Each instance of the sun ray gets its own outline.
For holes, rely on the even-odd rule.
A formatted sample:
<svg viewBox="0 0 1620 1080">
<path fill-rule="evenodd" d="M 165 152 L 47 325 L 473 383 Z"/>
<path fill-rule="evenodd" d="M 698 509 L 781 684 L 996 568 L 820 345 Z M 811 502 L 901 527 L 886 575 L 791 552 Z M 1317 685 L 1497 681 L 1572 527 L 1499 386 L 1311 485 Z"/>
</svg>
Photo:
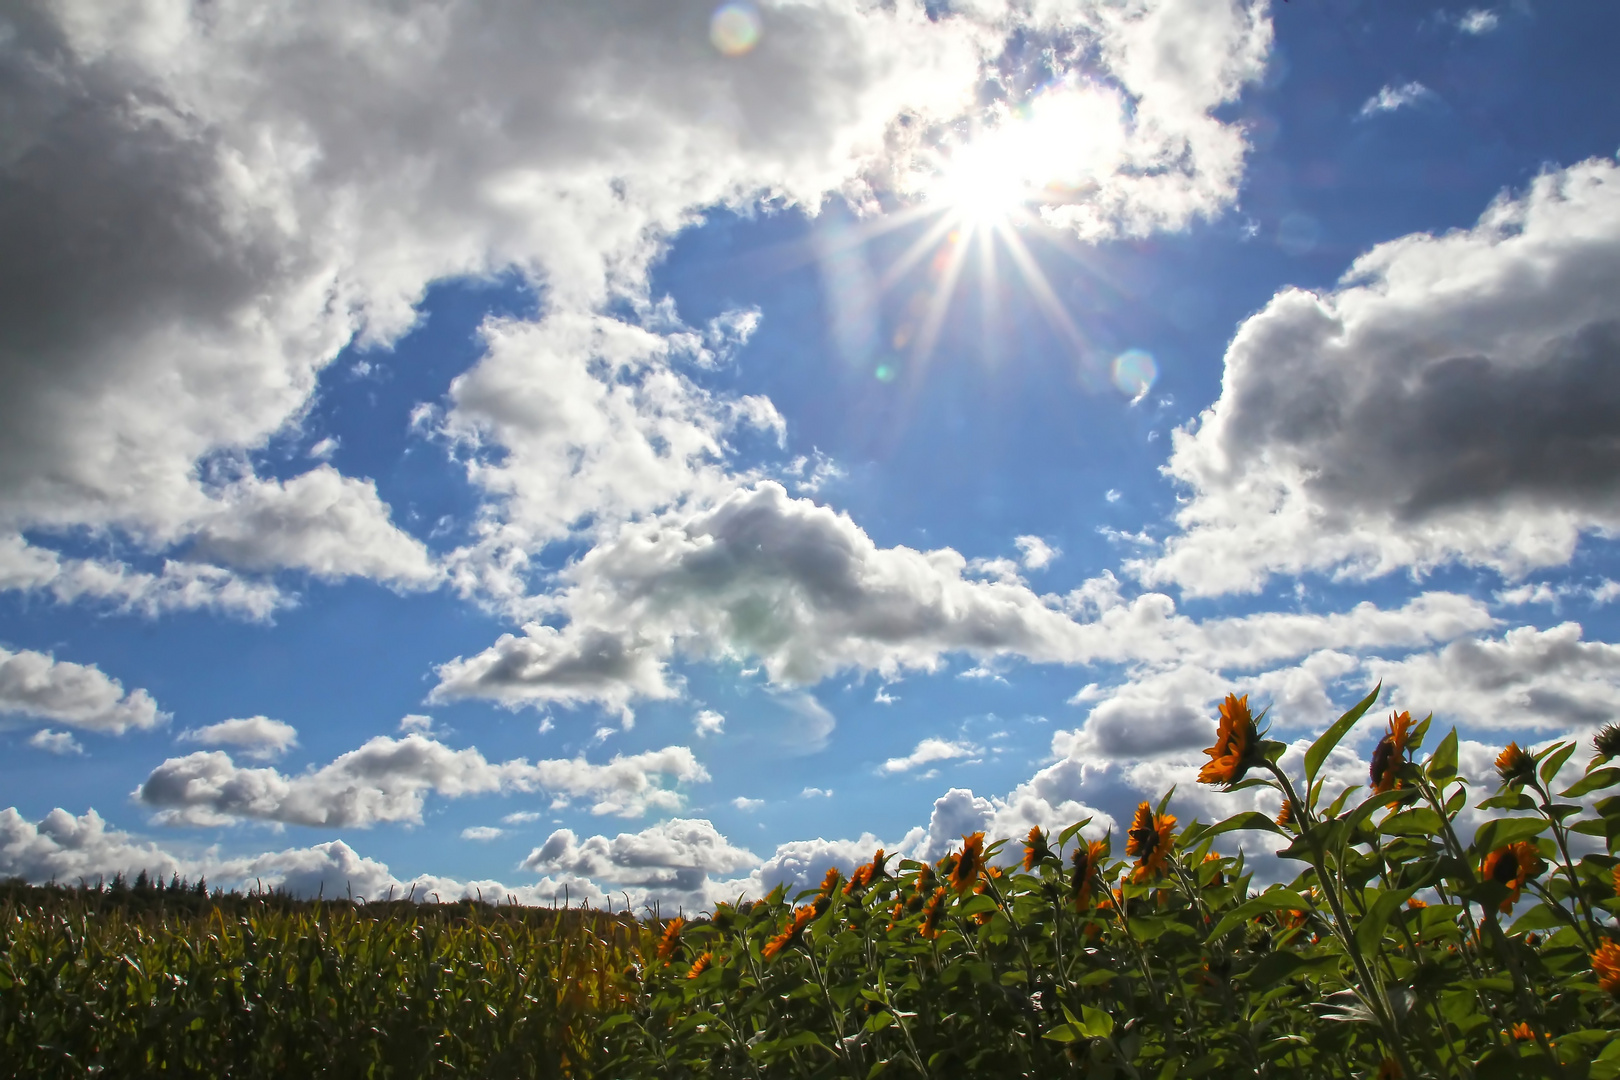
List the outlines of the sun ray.
<svg viewBox="0 0 1620 1080">
<path fill-rule="evenodd" d="M 1075 323 L 1056 294 L 1045 274 L 1036 262 L 1021 237 L 1011 230 L 1001 230 L 1001 239 L 1006 243 L 1010 256 L 1050 324 L 1067 338 L 1083 358 L 1091 351 L 1091 343 Z"/>
<path fill-rule="evenodd" d="M 912 353 L 914 365 L 920 370 L 925 368 L 935 346 L 962 268 L 966 260 L 966 252 L 972 241 L 972 231 L 963 230 L 956 233 L 955 241 L 950 243 L 939 278 L 917 336 Z"/>
</svg>

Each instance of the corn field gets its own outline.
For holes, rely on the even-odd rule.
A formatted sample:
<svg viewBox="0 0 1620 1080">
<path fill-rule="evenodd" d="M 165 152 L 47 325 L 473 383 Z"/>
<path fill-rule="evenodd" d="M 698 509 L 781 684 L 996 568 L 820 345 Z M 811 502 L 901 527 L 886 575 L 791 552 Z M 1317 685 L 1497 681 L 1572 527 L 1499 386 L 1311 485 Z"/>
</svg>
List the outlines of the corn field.
<svg viewBox="0 0 1620 1080">
<path fill-rule="evenodd" d="M 1393 713 L 1374 751 L 1367 783 L 1323 803 L 1323 762 L 1378 698 L 1376 690 L 1314 742 L 1294 776 L 1241 697 L 1227 698 L 1200 782 L 1228 791 L 1268 787 L 1283 804 L 1277 817 L 1246 810 L 1216 823 L 1178 823 L 1165 799 L 1141 805 L 1124 836 L 1091 838 L 1085 823 L 993 843 L 974 833 L 936 865 L 874 855 L 847 877 L 830 869 L 819 889 L 720 906 L 691 922 L 486 906 L 316 905 L 260 896 L 135 909 L 72 892 L 17 890 L 3 905 L 0 1018 L 8 1076 L 534 1076 L 807 1078 L 1071 1076 L 1093 1078 L 1261 1077 L 1620 1078 L 1620 873 L 1614 851 L 1620 836 L 1620 727 L 1604 729 L 1581 776 L 1555 793 L 1553 783 L 1580 747 L 1569 740 L 1532 754 L 1511 743 L 1498 758 L 1495 791 L 1474 791 L 1458 772 L 1455 730 L 1423 754 L 1430 721 Z M 1295 877 L 1260 889 L 1243 855 L 1222 855 L 1216 844 L 1241 832 L 1257 836 Z M 1457 822 L 1466 806 L 1485 812 L 1467 836 Z"/>
</svg>

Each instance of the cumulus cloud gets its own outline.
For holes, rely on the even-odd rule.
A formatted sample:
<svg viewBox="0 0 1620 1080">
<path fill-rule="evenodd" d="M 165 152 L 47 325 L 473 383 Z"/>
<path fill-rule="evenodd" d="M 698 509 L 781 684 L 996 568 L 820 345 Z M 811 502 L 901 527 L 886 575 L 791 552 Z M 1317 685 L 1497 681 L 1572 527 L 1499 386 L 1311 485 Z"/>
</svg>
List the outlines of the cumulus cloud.
<svg viewBox="0 0 1620 1080">
<path fill-rule="evenodd" d="M 439 573 L 419 541 L 393 524 L 373 485 L 323 466 L 286 481 L 257 476 L 250 459 L 271 437 L 298 429 L 322 370 L 346 344 L 387 345 L 414 322 L 413 306 L 432 280 L 512 269 L 544 290 L 545 309 L 537 323 L 490 323 L 487 356 L 454 387 L 439 421 L 488 499 L 486 527 L 450 570 L 460 586 L 516 600 L 528 555 L 564 529 L 702 494 L 733 423 L 779 424 L 766 401 L 707 399 L 674 363 L 710 364 L 758 321 L 743 312 L 700 333 L 673 326 L 643 305 L 631 322 L 599 316 L 610 300 L 644 301 L 647 268 L 669 238 L 707 207 L 768 199 L 815 208 L 830 191 L 870 204 L 873 190 L 918 191 L 947 149 L 939 135 L 965 116 L 995 125 L 1011 112 L 978 104 L 978 89 L 1000 75 L 1008 40 L 1042 39 L 1058 80 L 1092 107 L 1057 121 L 1062 144 L 1096 144 L 1071 199 L 1048 216 L 1090 238 L 1176 227 L 1218 212 L 1235 198 L 1246 148 L 1242 127 L 1215 114 L 1262 74 L 1272 37 L 1264 3 L 1188 0 L 1124 7 L 1095 0 L 1064 6 L 977 0 L 942 13 L 915 2 L 859 6 L 831 0 L 764 6 L 765 36 L 748 56 L 724 58 L 706 40 L 710 2 L 627 0 L 560 6 L 505 2 L 467 7 L 351 0 L 266 14 L 235 3 L 196 12 L 146 0 L 104 5 L 30 5 L 11 18 L 0 74 L 10 108 L 0 216 L 0 361 L 9 391 L 0 407 L 0 530 L 111 529 L 149 554 L 190 548 L 238 568 L 374 577 L 402 588 L 432 585 Z"/>
<path fill-rule="evenodd" d="M 0 646 L 0 715 L 11 714 L 116 735 L 131 729 L 150 729 L 168 721 L 170 715 L 161 711 L 144 688 L 126 692 L 119 680 L 109 677 L 96 666 L 56 660 L 52 655 L 29 650 L 11 651 Z"/>
<path fill-rule="evenodd" d="M 1494 10 L 1480 8 L 1467 11 L 1457 19 L 1458 29 L 1465 34 L 1480 36 L 1493 32 L 1500 25 L 1500 18 Z"/>
<path fill-rule="evenodd" d="M 504 830 L 491 826 L 474 826 L 462 829 L 461 834 L 462 839 L 479 842 L 487 842 L 498 838 L 504 834 Z"/>
<path fill-rule="evenodd" d="M 982 753 L 982 749 L 968 742 L 946 740 L 935 737 L 928 737 L 920 741 L 909 755 L 887 759 L 884 763 L 881 771 L 891 774 L 906 772 L 924 765 L 949 760 L 973 757 Z"/>
<path fill-rule="evenodd" d="M 1389 85 L 1382 87 L 1378 93 L 1367 100 L 1361 107 L 1358 114 L 1362 119 L 1382 113 L 1391 112 L 1418 104 L 1432 97 L 1432 92 L 1420 82 L 1412 81 L 1399 86 Z"/>
<path fill-rule="evenodd" d="M 194 874 L 194 867 L 155 845 L 110 827 L 93 809 L 77 817 L 57 807 L 36 824 L 22 817 L 14 806 L 0 811 L 0 877 L 21 877 L 34 882 L 55 881 L 69 883 L 122 873 L 132 877 L 143 869 L 166 876 L 177 872 Z"/>
<path fill-rule="evenodd" d="M 181 732 L 177 737 L 178 741 L 194 742 L 211 746 L 226 746 L 239 748 L 250 757 L 265 760 L 279 756 L 297 744 L 297 731 L 292 725 L 260 715 L 247 718 L 228 719 L 215 724 Z"/>
<path fill-rule="evenodd" d="M 765 805 L 765 800 L 761 799 L 755 799 L 742 796 L 738 796 L 731 800 L 733 806 L 742 811 L 749 812 L 756 810 Z"/>
<path fill-rule="evenodd" d="M 244 480 L 230 486 L 216 496 L 219 506 L 192 524 L 194 549 L 205 557 L 250 570 L 297 568 L 325 578 L 363 576 L 405 587 L 425 587 L 436 582 L 440 574 L 423 544 L 394 527 L 373 483 L 343 476 L 329 465 L 324 465 L 287 481 Z"/>
<path fill-rule="evenodd" d="M 123 561 L 64 557 L 56 552 L 28 544 L 20 535 L 0 535 L 0 589 L 48 593 L 61 604 L 92 600 L 121 612 L 132 612 L 151 617 L 179 610 L 206 610 L 262 622 L 292 602 L 273 583 L 249 578 L 212 564 L 188 560 L 165 559 L 157 573 L 135 569 Z"/>
<path fill-rule="evenodd" d="M 1269 612 L 1199 621 L 1180 613 L 1170 595 L 1149 591 L 1127 600 L 1113 574 L 1100 575 L 1063 597 L 1037 595 L 1020 581 L 973 579 L 973 564 L 951 549 L 923 552 L 904 547 L 880 548 L 845 515 L 790 496 L 778 484 L 765 481 L 708 511 L 665 516 L 626 528 L 559 572 L 560 587 L 548 601 L 570 620 L 561 627 L 535 622 L 479 654 L 441 665 L 434 700 L 482 697 L 512 706 L 592 703 L 622 710 L 639 698 L 675 698 L 683 689 L 666 668 L 673 656 L 758 662 L 774 685 L 793 688 L 848 669 L 894 678 L 908 671 L 938 671 L 949 654 L 964 654 L 978 661 L 977 673 L 994 673 L 989 663 L 1004 658 L 1075 665 L 1114 662 L 1150 668 L 1195 664 L 1211 670 L 1254 668 L 1321 650 L 1426 645 L 1497 624 L 1485 603 L 1457 593 L 1427 592 L 1392 610 L 1364 602 L 1342 613 Z"/>
<path fill-rule="evenodd" d="M 82 745 L 68 732 L 58 732 L 45 728 L 34 733 L 26 742 L 31 747 L 58 755 L 75 755 L 83 753 Z"/>
<path fill-rule="evenodd" d="M 1020 553 L 1020 562 L 1024 568 L 1034 570 L 1044 569 L 1062 554 L 1060 549 L 1055 548 L 1039 537 L 1031 535 L 1015 537 L 1015 544 Z"/>
<path fill-rule="evenodd" d="M 504 635 L 488 651 L 440 666 L 434 700 L 484 697 L 512 705 L 594 702 L 621 708 L 636 697 L 667 698 L 679 693 L 665 666 L 677 651 L 694 657 L 757 659 L 775 684 L 806 685 L 841 670 L 873 671 L 890 678 L 906 670 L 938 670 L 947 651 L 985 658 L 1011 653 L 1038 660 L 1061 660 L 1074 653 L 1075 625 L 1024 586 L 966 578 L 967 561 L 951 549 L 923 552 L 904 547 L 879 548 L 848 516 L 789 495 L 780 485 L 766 480 L 705 511 L 668 515 L 627 527 L 562 570 L 550 604 L 570 620 L 563 628 L 533 622 L 521 636 Z"/>
<path fill-rule="evenodd" d="M 759 861 L 752 853 L 731 844 L 708 820 L 673 818 L 636 833 L 621 833 L 614 837 L 598 835 L 580 840 L 571 829 L 556 830 L 522 862 L 523 868 L 547 874 L 566 874 L 614 884 L 666 887 L 681 893 L 701 893 L 709 875 L 734 873 Z"/>
<path fill-rule="evenodd" d="M 1221 397 L 1194 422 L 1176 432 L 1167 471 L 1191 496 L 1176 515 L 1180 529 L 1156 555 L 1129 564 L 1147 583 L 1175 582 L 1192 595 L 1259 589 L 1270 574 L 1321 571 L 1360 579 L 1404 567 L 1421 571 L 1458 560 L 1517 576 L 1530 568 L 1567 563 L 1583 532 L 1610 534 L 1620 527 L 1620 329 L 1611 302 L 1620 286 L 1620 171 L 1611 160 L 1593 160 L 1539 176 L 1522 195 L 1500 197 L 1473 227 L 1441 235 L 1414 234 L 1380 245 L 1356 260 L 1336 289 L 1320 295 L 1289 289 L 1244 323 L 1228 349 Z"/>
<path fill-rule="evenodd" d="M 637 816 L 651 809 L 675 810 L 683 803 L 679 792 L 661 782 L 706 782 L 708 774 L 684 746 L 621 756 L 598 766 L 583 758 L 489 763 L 475 748 L 456 750 L 414 733 L 397 740 L 380 735 L 318 769 L 289 777 L 272 768 L 241 768 L 224 751 L 199 752 L 165 761 L 136 789 L 134 796 L 167 823 L 222 824 L 245 819 L 311 826 L 368 826 L 381 822 L 420 823 L 427 794 L 451 798 L 488 793 L 543 790 L 560 797 L 591 799 L 593 813 Z"/>
<path fill-rule="evenodd" d="M 1092 819 L 1083 831 L 1088 837 L 1097 838 L 1114 827 L 1114 818 L 1081 800 L 1081 788 L 1086 778 L 1084 769 L 1073 761 L 1061 760 L 1038 771 L 1031 779 L 1003 796 L 978 796 L 969 788 L 952 788 L 934 802 L 926 831 L 919 830 L 909 849 L 915 859 L 935 861 L 960 844 L 962 836 L 983 830 L 991 838 L 1017 838 L 1026 835 L 1031 827 L 1058 831 L 1086 818 Z M 1002 854 L 1010 861 L 1015 854 L 1010 845 Z"/>
<path fill-rule="evenodd" d="M 1567 622 L 1543 631 L 1527 626 L 1511 630 L 1499 638 L 1464 638 L 1437 651 L 1414 654 L 1402 660 L 1371 663 L 1371 670 L 1400 691 L 1402 699 L 1445 720 L 1479 728 L 1498 729 L 1585 730 L 1612 721 L 1620 712 L 1620 645 L 1583 640 L 1583 629 L 1579 623 Z"/>
<path fill-rule="evenodd" d="M 724 730 L 725 716 L 713 710 L 701 710 L 694 718 L 693 723 L 696 734 L 700 737 L 722 734 Z"/>
</svg>

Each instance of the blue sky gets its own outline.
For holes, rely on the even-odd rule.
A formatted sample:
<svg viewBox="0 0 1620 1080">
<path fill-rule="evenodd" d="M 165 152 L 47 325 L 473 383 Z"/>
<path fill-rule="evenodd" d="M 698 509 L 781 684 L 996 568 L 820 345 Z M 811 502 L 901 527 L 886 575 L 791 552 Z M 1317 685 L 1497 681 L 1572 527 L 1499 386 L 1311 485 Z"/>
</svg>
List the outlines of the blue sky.
<svg viewBox="0 0 1620 1080">
<path fill-rule="evenodd" d="M 410 890 L 703 904 L 890 850 L 932 857 L 972 828 L 1008 835 L 1092 816 L 1099 832 L 1175 784 L 1184 818 L 1249 807 L 1192 784 L 1220 695 L 1249 692 L 1289 740 L 1303 740 L 1382 679 L 1388 704 L 1462 727 L 1465 766 L 1481 776 L 1502 742 L 1587 734 L 1620 706 L 1617 634 L 1620 400 L 1620 122 L 1608 54 L 1620 16 L 1602 6 L 976 0 L 958 5 L 607 3 L 566 6 L 330 3 L 258 18 L 245 4 L 202 13 L 136 1 L 28 7 L 0 22 L 0 66 L 18 132 L 0 159 L 0 358 L 10 387 L 0 417 L 0 808 L 0 874 L 70 880 L 144 868 L 314 892 Z M 1355 783 L 1372 724 L 1333 761 L 1334 784 Z"/>
</svg>

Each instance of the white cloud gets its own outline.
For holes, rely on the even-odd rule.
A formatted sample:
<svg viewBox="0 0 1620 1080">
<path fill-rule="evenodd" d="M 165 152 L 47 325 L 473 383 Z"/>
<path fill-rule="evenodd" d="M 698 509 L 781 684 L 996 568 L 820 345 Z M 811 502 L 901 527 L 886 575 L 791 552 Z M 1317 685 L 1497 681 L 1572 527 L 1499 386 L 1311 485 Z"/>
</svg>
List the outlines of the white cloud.
<svg viewBox="0 0 1620 1080">
<path fill-rule="evenodd" d="M 940 133 L 978 112 L 978 88 L 998 76 L 1006 42 L 1037 35 L 1083 110 L 1056 119 L 1057 145 L 1090 147 L 1075 199 L 1047 215 L 1088 238 L 1180 227 L 1232 203 L 1246 150 L 1242 125 L 1214 114 L 1262 74 L 1272 35 L 1264 3 L 1183 0 L 1125 8 L 1095 0 L 1070 6 L 974 2 L 940 13 L 914 1 L 865 6 L 829 0 L 766 6 L 763 42 L 744 58 L 718 57 L 707 40 L 708 0 L 537 5 L 510 0 L 467 7 L 354 0 L 265 12 L 235 3 L 197 13 L 146 0 L 114 4 L 60 6 L 17 24 L 4 57 L 12 107 L 0 268 L 14 314 L 0 331 L 0 531 L 88 528 L 123 537 L 150 556 L 192 547 L 243 568 L 374 577 L 405 589 L 433 585 L 439 572 L 418 540 L 394 526 L 373 485 L 323 466 L 286 481 L 257 476 L 250 457 L 276 435 L 298 434 L 322 370 L 348 342 L 385 346 L 409 327 L 428 282 L 513 268 L 544 291 L 546 307 L 537 323 L 490 322 L 488 355 L 454 387 L 439 422 L 487 498 L 477 535 L 450 568 L 458 587 L 513 605 L 525 596 L 528 557 L 562 531 L 712 495 L 725 434 L 734 424 L 780 425 L 768 401 L 708 398 L 676 366 L 711 366 L 751 330 L 758 315 L 741 311 L 699 332 L 674 325 L 646 299 L 647 266 L 707 206 L 816 205 L 831 191 L 868 203 L 876 186 L 917 191 L 939 159 Z M 615 300 L 641 325 L 599 316 Z"/>
<path fill-rule="evenodd" d="M 604 765 L 591 764 L 583 758 L 489 763 L 475 748 L 456 750 L 415 733 L 397 740 L 380 735 L 318 769 L 290 777 L 270 768 L 240 768 L 224 751 L 198 752 L 163 762 L 134 792 L 137 800 L 159 812 L 158 819 L 170 823 L 218 824 L 250 819 L 286 824 L 366 827 L 379 822 L 420 822 L 427 793 L 453 798 L 486 793 L 545 790 L 559 796 L 593 799 L 593 813 L 637 816 L 651 809 L 676 810 L 683 803 L 679 792 L 660 783 L 666 778 L 676 783 L 707 781 L 708 774 L 684 746 L 615 757 Z"/>
<path fill-rule="evenodd" d="M 26 742 L 31 747 L 58 755 L 83 754 L 83 748 L 70 732 L 58 732 L 45 728 L 34 733 Z"/>
<path fill-rule="evenodd" d="M 1366 101 L 1360 108 L 1358 115 L 1363 118 L 1412 106 L 1431 98 L 1434 94 L 1420 82 L 1412 81 L 1398 86 L 1392 84 L 1382 87 L 1378 93 Z"/>
<path fill-rule="evenodd" d="M 1403 660 L 1369 663 L 1370 670 L 1398 689 L 1402 699 L 1451 722 L 1489 729 L 1585 730 L 1612 721 L 1620 712 L 1620 645 L 1585 641 L 1580 623 L 1567 622 L 1543 631 L 1526 625 L 1509 631 L 1499 639 L 1462 638 L 1436 652 L 1415 654 Z"/>
<path fill-rule="evenodd" d="M 941 761 L 973 757 L 983 752 L 981 748 L 964 741 L 951 741 L 929 736 L 921 740 L 909 755 L 889 759 L 884 762 L 881 771 L 892 774 L 910 771 L 920 766 Z"/>
<path fill-rule="evenodd" d="M 434 733 L 434 720 L 431 716 L 423 714 L 408 714 L 399 721 L 398 730 L 403 732 L 429 735 Z"/>
<path fill-rule="evenodd" d="M 1492 32 L 1499 27 L 1500 17 L 1491 9 L 1471 9 L 1458 18 L 1457 23 L 1458 29 L 1465 34 L 1481 36 Z"/>
<path fill-rule="evenodd" d="M 65 558 L 53 551 L 30 545 L 19 535 L 0 535 L 0 590 L 45 591 L 62 604 L 85 600 L 105 602 L 118 611 L 138 613 L 150 617 L 181 610 L 209 610 L 257 621 L 267 621 L 275 611 L 291 603 L 273 583 L 245 578 L 224 568 L 205 563 L 166 559 L 157 573 L 137 570 L 125 562 L 96 559 Z"/>
<path fill-rule="evenodd" d="M 151 843 L 107 827 L 105 821 L 93 810 L 77 817 L 58 807 L 36 824 L 24 819 L 14 806 L 0 811 L 0 877 L 18 876 L 34 882 L 52 881 L 70 883 L 123 873 L 132 878 L 142 869 L 167 877 L 174 873 L 195 874 L 194 864 L 184 861 Z"/>
<path fill-rule="evenodd" d="M 1015 544 L 1020 553 L 1020 562 L 1024 568 L 1034 570 L 1044 569 L 1062 554 L 1061 550 L 1046 543 L 1042 538 L 1031 535 L 1015 537 Z"/>
<path fill-rule="evenodd" d="M 732 873 L 758 863 L 756 855 L 733 845 L 707 820 L 673 818 L 636 833 L 621 833 L 614 837 L 599 835 L 580 840 L 571 829 L 556 830 L 521 863 L 524 868 L 542 873 L 558 873 L 585 877 L 615 885 L 660 886 L 679 893 L 701 893 L 709 875 Z"/>
<path fill-rule="evenodd" d="M 1084 831 L 1088 837 L 1097 838 L 1115 826 L 1111 816 L 1086 804 L 1080 797 L 1086 771 L 1074 762 L 1060 761 L 1037 772 L 1031 779 L 1000 798 L 976 796 L 971 789 L 952 788 L 935 801 L 925 835 L 918 836 L 911 850 L 915 859 L 936 860 L 961 843 L 962 836 L 983 830 L 989 838 L 1021 839 L 1035 825 L 1047 830 L 1060 830 L 1086 818 L 1093 819 Z M 1019 853 L 1013 843 L 1002 853 L 1007 860 Z"/>
<path fill-rule="evenodd" d="M 1228 348 L 1221 396 L 1197 421 L 1177 431 L 1167 471 L 1191 495 L 1176 515 L 1181 529 L 1157 555 L 1127 565 L 1149 583 L 1175 581 L 1190 595 L 1259 589 L 1270 575 L 1322 571 L 1359 579 L 1406 567 L 1422 571 L 1457 560 L 1513 574 L 1568 561 L 1582 532 L 1620 531 L 1620 378 L 1620 331 L 1611 300 L 1620 288 L 1620 170 L 1608 160 L 1594 160 L 1540 176 L 1522 196 L 1498 198 L 1475 227 L 1442 235 L 1414 234 L 1380 245 L 1357 260 L 1335 290 L 1322 295 L 1287 289 L 1243 325 Z"/>
<path fill-rule="evenodd" d="M 109 734 L 121 734 L 130 729 L 149 729 L 169 721 L 169 714 L 159 711 L 147 691 L 141 688 L 126 693 L 120 681 L 104 674 L 97 666 L 56 660 L 50 655 L 30 650 L 10 651 L 0 646 L 0 715 L 12 714 Z"/>
<path fill-rule="evenodd" d="M 532 622 L 521 636 L 505 635 L 483 653 L 441 665 L 434 700 L 482 696 L 511 706 L 596 703 L 621 710 L 639 698 L 676 698 L 683 688 L 666 674 L 673 656 L 760 662 L 773 684 L 792 688 L 850 669 L 894 678 L 910 670 L 938 671 L 948 654 L 962 653 L 979 661 L 969 675 L 996 676 L 998 658 L 1078 665 L 1112 661 L 1163 666 L 1193 662 L 1212 669 L 1261 666 L 1322 649 L 1418 646 L 1495 626 L 1487 605 L 1461 594 L 1426 593 L 1391 611 L 1364 602 L 1346 612 L 1321 614 L 1273 612 L 1198 622 L 1178 612 L 1170 596 L 1149 591 L 1127 601 L 1112 573 L 1090 580 L 1066 597 L 1040 597 L 1021 582 L 973 579 L 973 564 L 954 551 L 879 547 L 846 516 L 789 496 L 779 485 L 765 481 L 706 512 L 667 516 L 626 528 L 559 572 L 560 588 L 548 601 L 571 620 L 563 628 Z M 832 730 L 832 718 L 812 699 L 803 707 L 819 719 L 818 739 Z"/>
<path fill-rule="evenodd" d="M 693 722 L 695 731 L 699 738 L 724 733 L 725 716 L 713 710 L 703 710 L 695 715 Z"/>
<path fill-rule="evenodd" d="M 1566 599 L 1578 599 L 1594 607 L 1608 603 L 1620 596 L 1620 582 L 1605 578 L 1594 584 L 1585 585 L 1575 582 L 1546 582 L 1528 583 L 1498 590 L 1493 596 L 1498 605 L 1521 606 L 1532 604 L 1547 605 L 1558 611 Z"/>
<path fill-rule="evenodd" d="M 204 745 L 236 747 L 246 752 L 247 756 L 262 760 L 278 757 L 297 744 L 297 731 L 292 725 L 260 715 L 248 718 L 230 719 L 197 729 L 189 729 L 177 735 L 177 741 L 197 742 Z"/>
<path fill-rule="evenodd" d="M 740 810 L 747 812 L 752 812 L 764 806 L 766 801 L 762 799 L 755 799 L 739 796 L 731 800 L 733 806 Z"/>
<path fill-rule="evenodd" d="M 399 531 L 389 520 L 389 512 L 372 483 L 343 476 L 329 465 L 323 465 L 287 481 L 247 479 L 231 484 L 213 497 L 218 506 L 191 523 L 195 550 L 206 557 L 249 570 L 302 569 L 322 578 L 369 577 L 401 587 L 420 588 L 436 584 L 441 575 L 422 542 Z"/>
<path fill-rule="evenodd" d="M 825 789 L 811 786 L 807 786 L 801 792 L 801 798 L 830 798 L 835 793 L 830 789 Z"/>
<path fill-rule="evenodd" d="M 341 440 L 335 436 L 326 436 L 319 440 L 309 448 L 307 452 L 309 457 L 319 460 L 328 460 L 341 445 Z"/>
<path fill-rule="evenodd" d="M 471 826 L 463 829 L 460 834 L 462 839 L 471 841 L 482 842 L 492 841 L 504 835 L 504 830 L 497 827 L 487 826 Z"/>
<path fill-rule="evenodd" d="M 570 618 L 564 629 L 531 622 L 520 637 L 506 634 L 484 653 L 441 666 L 434 700 L 485 697 L 511 705 L 594 702 L 621 708 L 635 698 L 669 698 L 680 691 L 666 676 L 666 661 L 677 652 L 704 658 L 758 658 L 773 682 L 786 687 L 811 683 L 841 670 L 874 671 L 888 678 L 907 670 L 938 670 L 945 652 L 961 651 L 980 658 L 1009 654 L 1054 661 L 1073 653 L 1074 625 L 1024 586 L 967 579 L 968 561 L 952 550 L 921 552 L 906 547 L 880 548 L 845 515 L 787 495 L 781 486 L 767 480 L 699 513 L 671 514 L 629 526 L 563 569 L 549 605 Z"/>
<path fill-rule="evenodd" d="M 513 825 L 530 824 L 540 819 L 541 813 L 530 811 L 521 811 L 506 815 L 501 819 L 504 825 Z"/>
</svg>

